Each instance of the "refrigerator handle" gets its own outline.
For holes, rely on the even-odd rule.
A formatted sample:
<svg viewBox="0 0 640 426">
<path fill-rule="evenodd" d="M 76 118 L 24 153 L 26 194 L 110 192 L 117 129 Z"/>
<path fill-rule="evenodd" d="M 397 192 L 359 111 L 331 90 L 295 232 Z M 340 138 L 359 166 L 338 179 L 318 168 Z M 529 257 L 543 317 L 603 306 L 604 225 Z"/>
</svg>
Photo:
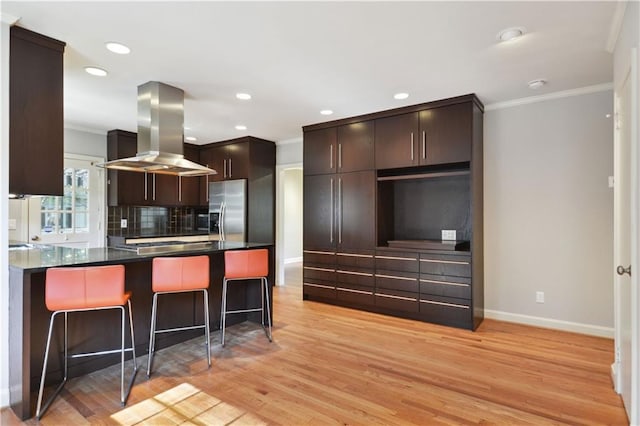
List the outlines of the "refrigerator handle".
<svg viewBox="0 0 640 426">
<path fill-rule="evenodd" d="M 224 241 L 225 239 L 225 233 L 224 229 L 225 223 L 225 214 L 226 206 L 224 202 L 223 203 L 222 201 L 220 210 L 219 227 L 219 237 L 220 241 Z"/>
</svg>

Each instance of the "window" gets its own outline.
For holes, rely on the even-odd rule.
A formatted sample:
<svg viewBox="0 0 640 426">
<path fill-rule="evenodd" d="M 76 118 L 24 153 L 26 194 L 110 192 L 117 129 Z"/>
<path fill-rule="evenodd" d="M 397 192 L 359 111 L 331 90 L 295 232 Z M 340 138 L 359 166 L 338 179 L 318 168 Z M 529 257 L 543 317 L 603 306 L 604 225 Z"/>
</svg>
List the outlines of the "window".
<svg viewBox="0 0 640 426">
<path fill-rule="evenodd" d="M 88 221 L 89 215 L 89 187 L 90 181 L 89 170 L 81 168 L 75 168 L 67 167 L 64 171 L 63 179 L 64 185 L 64 196 L 48 196 L 41 199 L 41 234 L 62 233 L 68 234 L 81 233 L 89 233 L 89 227 Z"/>
</svg>

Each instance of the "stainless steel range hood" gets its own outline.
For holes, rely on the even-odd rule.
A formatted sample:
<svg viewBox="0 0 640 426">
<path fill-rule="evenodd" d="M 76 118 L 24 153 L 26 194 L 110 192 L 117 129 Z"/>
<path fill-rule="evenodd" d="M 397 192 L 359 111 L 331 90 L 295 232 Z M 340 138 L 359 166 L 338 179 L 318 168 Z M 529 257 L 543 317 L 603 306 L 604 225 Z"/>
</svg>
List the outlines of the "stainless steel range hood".
<svg viewBox="0 0 640 426">
<path fill-rule="evenodd" d="M 138 119 L 137 156 L 109 161 L 98 165 L 110 169 L 184 176 L 196 176 L 218 174 L 215 170 L 185 159 L 183 155 L 184 96 L 183 90 L 163 83 L 151 81 L 138 87 Z"/>
</svg>

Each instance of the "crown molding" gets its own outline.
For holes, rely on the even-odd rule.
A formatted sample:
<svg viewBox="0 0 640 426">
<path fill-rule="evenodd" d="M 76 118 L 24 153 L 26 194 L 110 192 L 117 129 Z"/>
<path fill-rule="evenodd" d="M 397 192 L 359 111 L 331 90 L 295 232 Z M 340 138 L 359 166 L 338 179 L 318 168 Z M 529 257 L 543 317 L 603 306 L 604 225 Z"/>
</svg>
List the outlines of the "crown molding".
<svg viewBox="0 0 640 426">
<path fill-rule="evenodd" d="M 600 92 L 609 90 L 613 90 L 613 82 L 584 87 L 580 88 L 561 91 L 535 96 L 517 99 L 485 105 L 485 111 L 507 108 L 534 103 L 568 97 L 588 94 Z"/>
</svg>

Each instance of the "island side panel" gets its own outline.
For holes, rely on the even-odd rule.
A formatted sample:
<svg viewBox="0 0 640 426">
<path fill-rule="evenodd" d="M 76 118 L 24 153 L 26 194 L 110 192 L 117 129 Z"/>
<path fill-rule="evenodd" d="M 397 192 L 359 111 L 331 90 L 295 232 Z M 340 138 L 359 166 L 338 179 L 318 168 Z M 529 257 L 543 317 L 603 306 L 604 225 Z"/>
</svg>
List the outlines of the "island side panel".
<svg viewBox="0 0 640 426">
<path fill-rule="evenodd" d="M 9 377 L 10 407 L 22 421 L 31 417 L 29 380 L 30 374 L 30 334 L 31 330 L 30 317 L 30 302 L 31 274 L 21 269 L 10 267 L 9 272 L 9 361 Z"/>
</svg>

